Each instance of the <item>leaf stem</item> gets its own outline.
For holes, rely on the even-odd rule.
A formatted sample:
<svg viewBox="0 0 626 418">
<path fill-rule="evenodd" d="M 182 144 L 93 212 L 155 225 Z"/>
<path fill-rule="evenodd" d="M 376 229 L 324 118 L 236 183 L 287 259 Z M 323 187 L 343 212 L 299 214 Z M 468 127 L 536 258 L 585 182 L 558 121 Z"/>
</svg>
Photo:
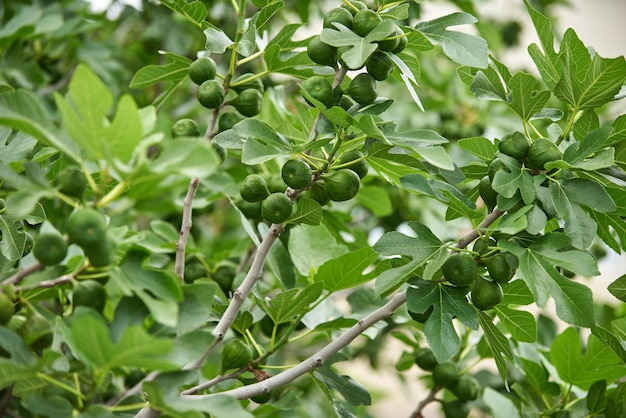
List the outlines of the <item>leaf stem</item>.
<svg viewBox="0 0 626 418">
<path fill-rule="evenodd" d="M 85 399 L 85 395 L 73 387 L 66 384 L 44 373 L 38 372 L 35 376 L 50 383 L 51 384 L 63 389 L 75 395 L 81 399 Z"/>
<path fill-rule="evenodd" d="M 128 181 L 124 180 L 119 183 L 112 189 L 101 199 L 97 202 L 96 207 L 98 208 L 106 206 L 123 194 L 127 190 L 129 186 Z"/>
</svg>

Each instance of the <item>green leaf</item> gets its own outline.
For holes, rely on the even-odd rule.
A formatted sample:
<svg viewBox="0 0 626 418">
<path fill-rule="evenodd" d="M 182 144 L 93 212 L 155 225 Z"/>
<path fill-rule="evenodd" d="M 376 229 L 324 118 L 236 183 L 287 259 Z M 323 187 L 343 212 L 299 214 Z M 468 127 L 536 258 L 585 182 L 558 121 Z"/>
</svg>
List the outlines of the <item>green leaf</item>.
<svg viewBox="0 0 626 418">
<path fill-rule="evenodd" d="M 391 182 L 400 186 L 400 178 L 410 174 L 418 173 L 423 165 L 414 157 L 410 155 L 405 151 L 383 143 L 374 143 L 369 147 L 367 160 L 371 167 L 382 175 Z"/>
<path fill-rule="evenodd" d="M 271 318 L 277 324 L 291 321 L 296 316 L 306 313 L 310 304 L 316 301 L 320 296 L 324 288 L 322 282 L 317 282 L 305 288 L 295 288 L 278 294 L 269 300 L 259 301 L 260 306 Z"/>
<path fill-rule="evenodd" d="M 200 28 L 202 28 L 202 24 L 205 20 L 207 18 L 208 12 L 204 4 L 199 0 L 194 0 L 190 2 L 183 0 L 159 0 L 161 4 L 180 14 Z"/>
<path fill-rule="evenodd" d="M 236 125 L 233 129 L 244 141 L 242 153 L 242 163 L 251 165 L 258 164 L 272 159 L 278 155 L 282 155 L 291 151 L 291 144 L 286 140 L 267 124 L 253 119 L 247 119 Z"/>
<path fill-rule="evenodd" d="M 611 283 L 607 288 L 611 294 L 621 301 L 626 302 L 626 274 L 621 276 Z"/>
<path fill-rule="evenodd" d="M 22 401 L 22 403 L 27 410 L 39 416 L 49 417 L 51 418 L 68 416 L 72 416 L 73 408 L 72 404 L 66 399 L 58 395 L 46 396 L 46 397 L 36 394 L 25 397 Z"/>
<path fill-rule="evenodd" d="M 106 122 L 106 116 L 113 103 L 113 97 L 104 84 L 86 65 L 79 65 L 72 78 L 66 98 L 55 94 L 55 100 L 63 117 L 64 124 L 71 137 L 81 148 L 89 159 L 97 161 L 103 159 L 112 162 L 117 158 L 124 162 L 130 160 L 134 150 L 139 143 L 143 134 L 143 127 L 137 107 L 131 96 L 125 95 L 120 99 L 116 115 L 110 125 Z"/>
<path fill-rule="evenodd" d="M 5 15 L 3 21 L 3 26 L 0 30 L 0 52 L 6 48 L 16 39 L 26 39 L 34 32 L 36 23 L 42 18 L 42 8 L 35 4 L 16 8 L 13 16 L 10 16 L 8 21 Z"/>
<path fill-rule="evenodd" d="M 214 297 L 216 290 L 216 285 L 213 283 L 195 283 L 183 287 L 184 294 L 184 298 L 179 307 L 179 313 L 178 317 L 177 330 L 181 332 L 189 331 L 198 328 L 207 322 L 212 317 L 212 309 Z"/>
<path fill-rule="evenodd" d="M 138 109 L 136 104 L 130 95 L 123 95 L 119 101 L 116 113 L 110 125 L 104 129 L 103 133 L 107 139 L 108 143 L 108 147 L 113 157 L 118 159 L 124 163 L 128 162 L 131 158 L 135 149 L 142 139 L 143 129 Z"/>
<path fill-rule="evenodd" d="M 550 349 L 550 358 L 560 377 L 565 381 L 586 390 L 597 380 L 606 379 L 608 384 L 626 376 L 626 364 L 593 334 L 589 336 L 586 349 L 583 354 L 579 335 L 574 328 L 568 328 L 556 337 Z"/>
<path fill-rule="evenodd" d="M 55 127 L 42 105 L 39 99 L 31 92 L 24 90 L 17 90 L 15 91 L 6 91 L 0 95 L 0 124 L 4 125 L 23 132 L 35 138 L 40 141 L 45 145 L 54 147 L 76 161 L 80 161 L 78 147 L 62 132 Z"/>
<path fill-rule="evenodd" d="M 587 396 L 586 402 L 587 410 L 591 413 L 601 413 L 604 409 L 606 401 L 606 392 L 607 384 L 605 380 L 598 380 L 590 387 Z"/>
<path fill-rule="evenodd" d="M 162 81 L 171 81 L 177 83 L 186 77 L 191 60 L 185 57 L 169 52 L 164 52 L 164 55 L 168 62 L 162 65 L 148 65 L 140 69 L 131 80 L 129 87 L 136 89 L 146 88 Z"/>
<path fill-rule="evenodd" d="M 493 418 L 520 418 L 521 416 L 518 408 L 510 398 L 488 387 L 484 391 L 482 398 L 483 400 L 490 410 Z"/>
<path fill-rule="evenodd" d="M 316 377 L 328 387 L 336 391 L 351 405 L 357 406 L 360 405 L 371 405 L 371 397 L 367 389 L 347 375 L 340 375 L 331 370 L 329 365 L 324 365 L 316 370 L 315 373 Z"/>
<path fill-rule="evenodd" d="M 244 57 L 249 57 L 253 53 L 256 48 L 256 27 L 253 23 L 249 23 L 244 31 L 242 36 L 238 44 L 236 49 L 238 53 Z"/>
<path fill-rule="evenodd" d="M 531 44 L 528 48 L 529 53 L 536 65 L 543 80 L 550 89 L 554 89 L 560 79 L 561 73 L 561 68 L 558 64 L 558 55 L 554 49 L 554 34 L 552 30 L 552 25 L 551 20 L 532 7 L 527 0 L 523 0 L 528 11 L 539 38 L 543 51 L 543 53 L 535 43 Z"/>
<path fill-rule="evenodd" d="M 565 33 L 561 46 L 561 63 L 563 67 L 563 73 L 555 89 L 556 96 L 578 110 L 594 108 L 605 104 L 614 99 L 626 79 L 626 60 L 622 57 L 611 59 L 602 58 L 597 53 L 592 57 L 587 49 L 572 29 L 568 29 Z"/>
<path fill-rule="evenodd" d="M 470 91 L 478 98 L 482 100 L 508 101 L 506 92 L 503 85 L 500 76 L 495 69 L 494 70 L 491 66 L 486 69 L 477 71 L 472 80 L 470 86 Z"/>
<path fill-rule="evenodd" d="M 304 42 L 300 43 L 291 41 L 291 38 L 295 32 L 302 25 L 298 24 L 292 24 L 284 26 L 268 45 L 263 56 L 268 71 L 274 73 L 279 73 L 288 74 L 296 77 L 305 78 L 312 76 L 314 74 L 311 65 L 311 60 L 305 51 L 298 52 L 290 54 L 284 54 L 284 50 L 291 50 L 295 48 L 305 46 Z"/>
<path fill-rule="evenodd" d="M 570 201 L 586 206 L 598 212 L 606 213 L 615 211 L 618 207 L 602 185 L 590 179 L 574 178 L 561 180 L 561 184 L 564 192 Z"/>
<path fill-rule="evenodd" d="M 445 361 L 455 354 L 461 344 L 453 324 L 452 320 L 455 316 L 464 324 L 473 329 L 478 329 L 478 318 L 474 309 L 468 302 L 466 297 L 467 289 L 462 289 L 436 282 L 417 279 L 411 279 L 412 286 L 407 290 L 407 309 L 418 314 L 425 313 L 432 305 L 433 311 L 424 325 L 424 332 L 427 338 L 429 345 L 439 362 Z"/>
<path fill-rule="evenodd" d="M 146 332 L 141 325 L 133 325 L 126 328 L 117 343 L 112 342 L 106 325 L 103 320 L 94 315 L 82 315 L 72 321 L 71 327 L 72 337 L 71 348 L 77 350 L 93 364 L 107 369 L 126 366 L 142 368 L 149 370 L 173 370 L 179 367 L 164 358 L 173 347 L 173 341 L 165 338 L 153 337 Z"/>
<path fill-rule="evenodd" d="M 149 163 L 149 169 L 154 173 L 162 175 L 173 173 L 177 173 L 190 178 L 198 177 L 205 178 L 214 173 L 218 168 L 221 163 L 219 157 L 213 149 L 209 142 L 191 138 L 179 138 L 174 141 L 170 141 L 163 143 L 163 147 L 157 158 Z"/>
<path fill-rule="evenodd" d="M 626 364 L 626 350 L 622 346 L 622 341 L 615 335 L 605 328 L 600 326 L 596 326 L 592 328 L 592 334 L 596 336 L 600 340 L 615 354 Z"/>
<path fill-rule="evenodd" d="M 543 394 L 557 396 L 560 394 L 560 389 L 558 384 L 548 380 L 549 377 L 546 369 L 541 364 L 522 357 L 517 357 L 522 367 L 526 378 L 537 394 Z"/>
<path fill-rule="evenodd" d="M 393 54 L 390 56 L 395 65 L 400 71 L 400 77 L 412 98 L 421 110 L 424 111 L 424 108 L 415 89 L 418 83 L 420 72 L 420 65 L 418 60 L 414 57 L 405 53 L 401 53 L 397 55 Z"/>
<path fill-rule="evenodd" d="M 113 96 L 96 74 L 85 65 L 81 64 L 77 68 L 70 82 L 66 98 L 62 98 L 59 94 L 55 94 L 55 100 L 63 119 L 65 127 L 75 143 L 82 149 L 88 158 L 97 161 L 105 157 L 104 120 L 113 103 Z"/>
<path fill-rule="evenodd" d="M 207 27 L 203 32 L 206 38 L 205 49 L 209 54 L 223 54 L 227 48 L 235 43 L 221 30 L 217 28 L 213 27 Z"/>
<path fill-rule="evenodd" d="M 556 305 L 556 312 L 560 319 L 572 324 L 587 327 L 592 327 L 595 323 L 592 294 L 590 289 L 561 275 L 557 269 L 558 266 L 585 276 L 591 276 L 599 274 L 595 259 L 588 252 L 575 249 L 566 249 L 571 243 L 571 238 L 561 233 L 550 233 L 539 239 L 527 248 L 521 248 L 506 241 L 500 240 L 497 245 L 516 255 L 520 262 L 518 273 L 526 283 L 533 294 L 538 307 L 544 307 L 550 294 L 554 298 Z"/>
<path fill-rule="evenodd" d="M 510 106 L 518 115 L 524 121 L 529 121 L 537 112 L 541 111 L 551 95 L 550 91 L 537 89 L 538 82 L 533 75 L 523 72 L 518 72 L 513 76 L 509 82 L 510 92 Z"/>
<path fill-rule="evenodd" d="M 613 122 L 612 126 L 613 130 L 609 137 L 607 141 L 608 144 L 615 144 L 623 141 L 626 137 L 626 113 L 617 117 Z"/>
<path fill-rule="evenodd" d="M 508 340 L 496 326 L 495 326 L 491 317 L 482 311 L 476 309 L 481 328 L 483 329 L 485 340 L 491 351 L 498 370 L 503 379 L 507 379 L 508 375 L 508 369 L 507 360 L 513 360 L 513 354 Z"/>
<path fill-rule="evenodd" d="M 299 225 L 291 229 L 289 236 L 288 247 L 293 262 L 300 274 L 307 276 L 312 274 L 323 264 L 327 261 L 347 253 L 348 249 L 343 245 L 338 243 L 327 227 L 322 224 L 317 226 Z"/>
<path fill-rule="evenodd" d="M 0 164 L 9 164 L 15 162 L 25 161 L 30 155 L 38 141 L 22 132 L 17 132 L 7 127 L 8 128 L 0 128 Z"/>
<path fill-rule="evenodd" d="M 198 380 L 198 371 L 178 371 L 167 373 L 161 373 L 154 379 L 143 383 L 143 387 L 151 406 L 160 411 L 164 411 L 169 416 L 176 418 L 197 418 L 199 411 L 204 412 L 215 418 L 253 418 L 252 414 L 245 410 L 241 403 L 232 397 L 218 393 L 208 397 L 181 396 L 180 393 L 183 388 L 196 384 Z"/>
<path fill-rule="evenodd" d="M 483 160 L 487 161 L 491 161 L 498 150 L 498 146 L 488 139 L 484 137 L 472 137 L 470 138 L 464 138 L 457 141 L 458 146 L 463 149 L 473 154 Z"/>
<path fill-rule="evenodd" d="M 391 268 L 381 273 L 376 281 L 376 291 L 378 295 L 384 294 L 398 287 L 410 273 L 428 261 L 439 252 L 440 248 L 445 245 L 426 226 L 417 222 L 409 222 L 408 225 L 416 233 L 416 237 L 411 237 L 399 232 L 389 232 L 383 235 L 376 243 L 373 248 L 379 254 L 385 256 L 408 256 L 412 258 L 410 263 L 397 267 Z"/>
<path fill-rule="evenodd" d="M 345 61 L 349 68 L 359 68 L 363 66 L 371 54 L 376 50 L 378 45 L 376 42 L 384 39 L 395 32 L 396 24 L 390 20 L 385 20 L 363 38 L 356 34 L 350 29 L 340 24 L 335 24 L 337 29 L 326 28 L 321 31 L 320 38 L 323 42 L 336 47 L 351 47 L 340 56 Z"/>
<path fill-rule="evenodd" d="M 380 131 L 384 134 L 384 138 L 390 143 L 412 151 L 420 153 L 422 148 L 445 144 L 449 142 L 448 140 L 433 130 L 425 129 L 420 129 L 398 132 L 395 128 L 395 124 L 385 124 Z"/>
<path fill-rule="evenodd" d="M 322 282 L 326 291 L 332 292 L 357 286 L 371 280 L 374 276 L 374 271 L 365 272 L 374 264 L 378 257 L 377 253 L 367 246 L 358 250 L 350 252 L 339 257 L 329 260 L 320 266 L 315 277 L 315 282 Z"/>
<path fill-rule="evenodd" d="M 498 316 L 506 328 L 514 339 L 521 342 L 527 342 L 531 343 L 537 341 L 537 325 L 535 319 L 531 313 L 524 311 L 510 309 L 507 305 L 500 304 L 496 306 L 495 310 Z"/>
<path fill-rule="evenodd" d="M 284 7 L 283 1 L 272 0 L 272 1 L 262 7 L 262 9 L 255 13 L 250 20 L 252 24 L 256 26 L 258 32 L 275 14 Z"/>
<path fill-rule="evenodd" d="M 4 214 L 0 216 L 0 230 L 1 234 L 0 247 L 0 254 L 10 261 L 16 261 L 22 258 L 23 250 L 24 249 L 25 235 L 24 231 L 22 230 L 21 219 L 8 215 Z"/>
<path fill-rule="evenodd" d="M 461 32 L 447 30 L 448 27 L 475 23 L 477 19 L 469 14 L 461 12 L 457 12 L 429 21 L 425 21 L 419 23 L 414 27 L 432 41 L 441 44 L 444 53 L 455 62 L 461 65 L 466 65 L 479 68 L 486 68 L 488 63 L 488 54 L 487 43 L 483 38 Z"/>
<path fill-rule="evenodd" d="M 358 202 L 370 210 L 376 217 L 383 217 L 391 215 L 393 212 L 393 207 L 388 193 L 385 188 L 379 186 L 369 185 L 364 185 L 360 187 L 356 198 Z"/>
<path fill-rule="evenodd" d="M 320 225 L 322 218 L 322 212 L 321 205 L 317 201 L 306 198 L 301 198 L 297 203 L 296 210 L 288 220 L 287 222 L 297 224 Z"/>
<path fill-rule="evenodd" d="M 123 287 L 126 291 L 135 293 L 143 302 L 158 323 L 168 326 L 175 327 L 178 319 L 178 303 L 182 301 L 183 295 L 180 281 L 177 276 L 164 270 L 141 266 L 146 254 L 133 250 L 127 254 L 123 262 L 116 271 L 115 277 L 117 284 Z"/>
</svg>

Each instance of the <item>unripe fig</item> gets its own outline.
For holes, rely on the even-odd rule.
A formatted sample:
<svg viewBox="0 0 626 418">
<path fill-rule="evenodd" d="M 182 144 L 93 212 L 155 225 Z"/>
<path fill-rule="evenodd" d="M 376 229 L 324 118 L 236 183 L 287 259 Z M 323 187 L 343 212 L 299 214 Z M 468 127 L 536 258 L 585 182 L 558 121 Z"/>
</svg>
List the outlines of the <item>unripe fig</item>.
<svg viewBox="0 0 626 418">
<path fill-rule="evenodd" d="M 200 85 L 204 82 L 215 78 L 217 69 L 214 61 L 209 57 L 203 57 L 197 59 L 190 64 L 188 72 L 191 79 L 194 83 Z"/>
</svg>

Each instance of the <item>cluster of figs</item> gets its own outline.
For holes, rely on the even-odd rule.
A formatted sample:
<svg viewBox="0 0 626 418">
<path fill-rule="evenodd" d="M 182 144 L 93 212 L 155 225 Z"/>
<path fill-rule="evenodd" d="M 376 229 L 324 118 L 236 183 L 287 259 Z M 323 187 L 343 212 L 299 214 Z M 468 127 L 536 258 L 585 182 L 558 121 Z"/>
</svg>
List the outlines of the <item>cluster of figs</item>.
<svg viewBox="0 0 626 418">
<path fill-rule="evenodd" d="M 327 204 L 331 201 L 340 202 L 349 200 L 356 196 L 359 190 L 361 179 L 368 173 L 368 166 L 361 151 L 353 150 L 344 153 L 338 160 L 334 170 L 322 175 L 318 174 L 304 159 L 289 159 L 282 165 L 280 177 L 270 176 L 266 178 L 259 174 L 253 173 L 246 176 L 240 186 L 241 201 L 239 207 L 247 218 L 255 218 L 260 215 L 266 221 L 277 224 L 285 222 L 292 215 L 293 207 L 293 202 L 285 193 L 287 187 L 296 191 L 305 192 L 306 197 L 315 200 L 322 206 Z"/>
<path fill-rule="evenodd" d="M 362 66 L 358 67 L 351 66 L 343 59 L 343 55 L 350 47 L 346 46 L 337 48 L 324 42 L 319 35 L 312 37 L 307 46 L 307 53 L 310 59 L 317 64 L 338 69 L 339 65 L 349 70 L 361 70 L 364 66 L 366 71 L 360 73 L 351 80 L 345 91 L 341 91 L 340 87 L 334 88 L 328 78 L 320 75 L 315 75 L 305 80 L 302 84 L 302 89 L 312 97 L 328 107 L 338 104 L 347 110 L 356 103 L 362 106 L 373 104 L 378 95 L 377 86 L 377 81 L 383 81 L 391 75 L 395 66 L 390 54 L 396 54 L 402 51 L 406 46 L 408 41 L 403 31 L 396 25 L 395 32 L 388 37 L 381 41 L 377 42 L 377 48 Z M 351 30 L 360 37 L 365 37 L 383 21 L 380 15 L 367 7 L 365 3 L 358 1 L 352 1 L 326 13 L 323 20 L 323 28 L 336 29 L 340 25 Z"/>
</svg>

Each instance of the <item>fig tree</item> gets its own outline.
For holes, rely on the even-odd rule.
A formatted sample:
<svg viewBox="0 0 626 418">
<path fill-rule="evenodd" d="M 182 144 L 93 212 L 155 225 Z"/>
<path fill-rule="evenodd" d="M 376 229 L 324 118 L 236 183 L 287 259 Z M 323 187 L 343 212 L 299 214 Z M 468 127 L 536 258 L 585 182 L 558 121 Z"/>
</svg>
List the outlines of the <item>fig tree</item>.
<svg viewBox="0 0 626 418">
<path fill-rule="evenodd" d="M 332 86 L 328 79 L 322 76 L 314 75 L 305 80 L 302 84 L 302 89 L 307 92 L 315 99 L 319 101 L 326 106 L 330 106 L 333 101 L 333 91 Z"/>
<path fill-rule="evenodd" d="M 82 281 L 75 282 L 73 286 L 72 303 L 74 307 L 81 306 L 90 307 L 101 313 L 106 305 L 106 292 L 102 284 L 94 280 L 80 280 Z"/>
<path fill-rule="evenodd" d="M 354 161 L 354 163 L 348 165 L 346 168 L 351 170 L 355 172 L 361 179 L 366 176 L 369 170 L 368 165 L 364 158 L 364 154 L 360 151 L 356 150 L 348 151 L 341 156 L 339 163 L 343 165 Z"/>
<path fill-rule="evenodd" d="M 6 325 L 8 323 L 15 311 L 15 307 L 11 299 L 4 293 L 0 291 L 0 326 Z"/>
<path fill-rule="evenodd" d="M 311 183 L 312 171 L 309 165 L 305 162 L 301 160 L 289 160 L 282 166 L 281 173 L 282 178 L 285 183 L 286 184 L 293 189 L 298 190 L 304 189 Z"/>
<path fill-rule="evenodd" d="M 68 219 L 67 228 L 67 232 L 71 241 L 82 247 L 91 247 L 96 246 L 106 239 L 106 222 L 104 217 L 101 213 L 94 209 L 87 208 L 78 210 L 72 213 Z"/>
<path fill-rule="evenodd" d="M 240 93 L 245 90 L 250 89 L 254 89 L 263 94 L 264 89 L 264 85 L 260 78 L 256 77 L 254 73 L 245 73 L 232 79 L 230 84 L 230 88 L 236 92 Z"/>
<path fill-rule="evenodd" d="M 173 138 L 184 137 L 196 137 L 200 136 L 200 130 L 196 122 L 193 119 L 185 118 L 176 121 L 172 127 L 171 134 Z"/>
<path fill-rule="evenodd" d="M 222 83 L 216 80 L 209 80 L 202 83 L 199 87 L 197 91 L 197 98 L 201 105 L 207 108 L 212 109 L 218 108 L 224 101 L 225 93 Z"/>
<path fill-rule="evenodd" d="M 529 168 L 536 170 L 543 170 L 546 163 L 561 159 L 562 153 L 555 143 L 546 138 L 539 138 L 532 143 L 529 148 L 527 158 Z"/>
<path fill-rule="evenodd" d="M 324 182 L 324 188 L 330 199 L 337 202 L 350 200 L 357 194 L 360 187 L 360 180 L 357 174 L 351 170 L 338 170 L 325 177 Z"/>
<path fill-rule="evenodd" d="M 253 359 L 253 353 L 250 347 L 242 341 L 238 339 L 234 339 L 227 342 L 224 346 L 221 355 L 221 369 L 222 373 L 229 370 L 235 369 L 239 369 L 248 365 Z"/>
<path fill-rule="evenodd" d="M 60 234 L 53 232 L 45 232 L 38 235 L 34 241 L 33 252 L 34 257 L 42 264 L 46 266 L 50 266 L 58 264 L 66 257 L 68 246 L 66 241 Z"/>
<path fill-rule="evenodd" d="M 258 114 L 262 110 L 263 97 L 262 93 L 255 89 L 247 89 L 242 91 L 233 99 L 227 103 L 234 107 L 242 115 L 248 117 L 252 117 Z"/>
<path fill-rule="evenodd" d="M 352 28 L 354 32 L 358 35 L 362 37 L 366 36 L 381 23 L 382 23 L 382 19 L 377 13 L 370 9 L 364 9 L 358 11 L 354 16 L 352 24 Z"/>
<path fill-rule="evenodd" d="M 416 365 L 422 369 L 428 371 L 432 371 L 438 363 L 438 362 L 434 354 L 430 348 L 422 347 L 415 351 L 414 357 Z"/>
<path fill-rule="evenodd" d="M 307 54 L 312 61 L 320 65 L 329 66 L 335 68 L 337 67 L 337 48 L 322 42 L 319 35 L 316 35 L 308 42 L 307 47 Z"/>
<path fill-rule="evenodd" d="M 55 180 L 60 192 L 68 196 L 81 199 L 87 187 L 87 181 L 83 172 L 77 167 L 68 167 L 60 172 Z"/>
<path fill-rule="evenodd" d="M 519 161 L 525 159 L 528 153 L 530 145 L 527 138 L 523 133 L 517 131 L 506 136 L 498 143 L 498 147 L 499 151 L 516 159 Z"/>
<path fill-rule="evenodd" d="M 444 387 L 448 387 L 458 380 L 460 376 L 456 364 L 449 361 L 445 361 L 447 362 L 440 363 L 434 366 L 432 370 L 432 376 L 434 381 L 436 385 Z"/>
<path fill-rule="evenodd" d="M 197 59 L 190 64 L 188 72 L 190 78 L 195 84 L 200 85 L 206 81 L 214 79 L 217 71 L 215 62 L 209 57 L 203 57 Z"/>
<path fill-rule="evenodd" d="M 262 203 L 261 209 L 263 218 L 272 223 L 278 224 L 284 222 L 291 216 L 292 210 L 292 202 L 284 193 L 271 193 Z"/>
<path fill-rule="evenodd" d="M 377 51 L 372 54 L 367 61 L 366 66 L 367 71 L 375 80 L 382 81 L 388 78 L 392 73 L 394 68 L 394 64 L 392 60 L 386 53 Z"/>
<path fill-rule="evenodd" d="M 373 103 L 376 99 L 378 93 L 377 92 L 376 81 L 373 76 L 368 73 L 360 73 L 351 81 L 346 92 L 353 99 L 358 103 L 364 106 Z"/>
<path fill-rule="evenodd" d="M 240 192 L 241 196 L 245 201 L 252 202 L 259 202 L 268 197 L 270 193 L 267 185 L 265 180 L 260 175 L 256 174 L 249 174 L 242 182 L 240 188 Z"/>
<path fill-rule="evenodd" d="M 477 308 L 481 310 L 487 310 L 491 309 L 501 302 L 503 298 L 503 292 L 499 283 L 494 281 L 489 281 L 479 276 L 474 283 L 474 285 L 471 290 L 471 296 L 472 304 Z"/>
<path fill-rule="evenodd" d="M 459 287 L 468 287 L 472 285 L 476 279 L 477 275 L 477 266 L 472 256 L 464 253 L 460 253 L 451 256 L 446 260 L 442 266 L 442 273 L 445 279 L 452 284 Z"/>
<path fill-rule="evenodd" d="M 338 23 L 348 28 L 351 29 L 353 25 L 353 15 L 347 9 L 339 7 L 331 10 L 324 15 L 323 22 L 323 28 L 337 29 L 338 28 L 333 24 Z"/>
</svg>

